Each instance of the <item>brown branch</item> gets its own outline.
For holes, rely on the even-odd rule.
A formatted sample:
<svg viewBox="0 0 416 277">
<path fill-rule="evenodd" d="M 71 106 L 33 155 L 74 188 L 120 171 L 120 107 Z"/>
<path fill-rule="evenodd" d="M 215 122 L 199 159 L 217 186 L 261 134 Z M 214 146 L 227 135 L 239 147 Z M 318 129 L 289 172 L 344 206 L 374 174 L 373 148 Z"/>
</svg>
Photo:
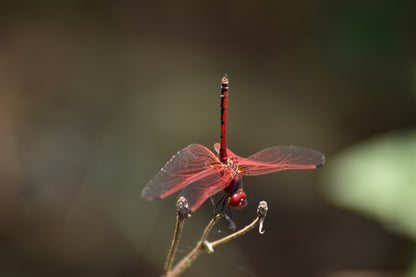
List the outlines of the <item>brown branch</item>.
<svg viewBox="0 0 416 277">
<path fill-rule="evenodd" d="M 215 241 L 211 243 L 207 241 L 204 242 L 205 245 L 209 252 L 210 253 L 214 252 L 214 247 L 218 246 L 232 240 L 237 238 L 245 234 L 254 228 L 258 225 L 259 225 L 259 233 L 262 234 L 266 231 L 263 230 L 263 223 L 268 210 L 267 202 L 265 201 L 261 201 L 258 206 L 256 219 L 251 223 L 245 227 L 240 230 L 233 233 L 221 239 Z"/>
<path fill-rule="evenodd" d="M 261 201 L 258 206 L 257 213 L 257 217 L 252 223 L 240 230 L 228 236 L 218 240 L 211 243 L 206 240 L 208 235 L 212 228 L 221 217 L 218 213 L 209 223 L 205 229 L 200 240 L 198 242 L 196 246 L 192 249 L 190 253 L 181 260 L 171 271 L 167 271 L 165 277 L 175 277 L 182 273 L 185 269 L 189 267 L 192 263 L 200 254 L 206 250 L 209 254 L 210 253 L 214 252 L 214 247 L 215 247 L 232 240 L 243 235 L 254 228 L 259 224 L 259 233 L 262 234 L 264 233 L 263 226 L 264 219 L 267 213 L 268 208 L 266 201 Z"/>
<path fill-rule="evenodd" d="M 175 254 L 179 243 L 181 233 L 183 229 L 184 225 L 185 219 L 191 216 L 190 214 L 189 207 L 187 200 L 183 197 L 180 197 L 178 200 L 176 205 L 177 209 L 177 214 L 176 227 L 174 235 L 171 246 L 169 250 L 167 258 L 165 263 L 164 272 L 165 276 L 168 276 L 169 271 L 170 271 Z"/>
</svg>

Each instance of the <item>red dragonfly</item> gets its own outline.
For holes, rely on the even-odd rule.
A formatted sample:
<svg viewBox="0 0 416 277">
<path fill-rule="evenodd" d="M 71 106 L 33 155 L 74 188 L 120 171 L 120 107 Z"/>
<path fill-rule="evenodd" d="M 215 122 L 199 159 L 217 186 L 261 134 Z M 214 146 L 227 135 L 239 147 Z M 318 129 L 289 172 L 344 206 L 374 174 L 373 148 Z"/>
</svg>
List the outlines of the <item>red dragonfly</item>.
<svg viewBox="0 0 416 277">
<path fill-rule="evenodd" d="M 143 190 L 141 196 L 148 200 L 161 199 L 181 190 L 181 195 L 187 199 L 191 212 L 195 212 L 208 198 L 221 191 L 225 191 L 223 207 L 226 202 L 232 208 L 242 208 L 247 204 L 246 195 L 241 186 L 241 175 L 252 176 L 266 174 L 284 170 L 297 169 L 314 169 L 324 165 L 325 159 L 323 154 L 315 150 L 303 147 L 287 146 L 275 146 L 263 150 L 246 158 L 241 157 L 226 148 L 226 134 L 228 91 L 228 77 L 224 76 L 221 83 L 221 137 L 220 144 L 216 143 L 214 148 L 218 156 L 204 146 L 197 144 L 191 144 L 177 152 L 161 169 L 158 174 L 151 179 Z"/>
</svg>

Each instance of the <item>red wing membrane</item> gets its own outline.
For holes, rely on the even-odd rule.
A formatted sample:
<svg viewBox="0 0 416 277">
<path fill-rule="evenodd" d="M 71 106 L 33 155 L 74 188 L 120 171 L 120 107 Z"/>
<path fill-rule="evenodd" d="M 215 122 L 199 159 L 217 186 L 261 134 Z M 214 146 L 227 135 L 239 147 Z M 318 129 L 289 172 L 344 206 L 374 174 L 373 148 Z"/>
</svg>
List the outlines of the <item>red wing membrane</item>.
<svg viewBox="0 0 416 277">
<path fill-rule="evenodd" d="M 227 147 L 227 154 L 228 158 L 237 157 L 239 157 L 230 150 Z M 215 143 L 214 146 L 214 148 L 218 155 L 219 152 L 220 146 L 220 144 L 219 143 Z"/>
<path fill-rule="evenodd" d="M 325 163 L 325 158 L 323 154 L 315 150 L 303 147 L 287 146 L 275 146 L 263 150 L 247 158 L 239 158 L 239 164 L 240 174 L 252 176 L 266 174 L 279 171 L 293 169 L 314 169 L 321 166 Z"/>
<path fill-rule="evenodd" d="M 200 180 L 208 178 L 211 182 L 210 186 L 214 180 L 220 178 L 214 176 L 218 175 L 222 167 L 217 157 L 207 148 L 198 144 L 191 144 L 176 153 L 164 166 L 159 172 L 159 173 L 150 180 L 142 192 L 142 197 L 148 200 L 151 200 L 159 198 L 164 198 L 191 184 Z"/>
<path fill-rule="evenodd" d="M 179 196 L 184 196 L 187 200 L 191 211 L 194 212 L 211 196 L 217 193 L 222 190 L 227 186 L 228 186 L 231 180 L 231 174 L 222 174 L 218 173 L 206 177 L 195 182 L 186 187 L 180 192 Z"/>
</svg>

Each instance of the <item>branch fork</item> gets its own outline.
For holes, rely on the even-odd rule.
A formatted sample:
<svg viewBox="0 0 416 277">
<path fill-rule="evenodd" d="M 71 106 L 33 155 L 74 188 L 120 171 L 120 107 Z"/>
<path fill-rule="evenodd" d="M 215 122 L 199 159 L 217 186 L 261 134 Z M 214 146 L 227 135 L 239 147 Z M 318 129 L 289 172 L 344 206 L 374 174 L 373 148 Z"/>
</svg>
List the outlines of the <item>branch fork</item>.
<svg viewBox="0 0 416 277">
<path fill-rule="evenodd" d="M 187 200 L 183 197 L 180 197 L 177 202 L 177 217 L 175 233 L 172 242 L 166 261 L 164 269 L 164 277 L 175 277 L 180 275 L 185 269 L 189 267 L 196 258 L 205 251 L 210 254 L 214 252 L 214 248 L 239 237 L 245 234 L 259 225 L 259 233 L 262 234 L 265 232 L 263 226 L 265 218 L 267 214 L 268 208 L 266 201 L 260 201 L 257 210 L 257 217 L 247 226 L 225 237 L 212 242 L 208 242 L 207 238 L 212 228 L 222 216 L 221 214 L 215 215 L 213 219 L 209 222 L 196 245 L 182 260 L 178 262 L 172 270 L 172 265 L 179 241 L 181 233 L 183 229 L 185 219 L 191 216 Z"/>
</svg>

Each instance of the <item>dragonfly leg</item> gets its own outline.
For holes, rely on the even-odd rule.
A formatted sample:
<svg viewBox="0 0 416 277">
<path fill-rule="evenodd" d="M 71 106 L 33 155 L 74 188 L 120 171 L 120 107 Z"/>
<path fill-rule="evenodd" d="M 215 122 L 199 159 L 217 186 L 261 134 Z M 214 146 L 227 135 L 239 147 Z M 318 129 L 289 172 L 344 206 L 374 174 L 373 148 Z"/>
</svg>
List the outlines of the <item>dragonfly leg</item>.
<svg viewBox="0 0 416 277">
<path fill-rule="evenodd" d="M 222 212 L 222 216 L 227 223 L 229 227 L 231 230 L 235 230 L 236 229 L 236 225 L 232 217 L 231 209 L 229 205 L 226 205 Z"/>
<path fill-rule="evenodd" d="M 222 212 L 221 215 L 224 220 L 227 224 L 229 228 L 229 229 L 234 230 L 236 229 L 236 225 L 234 221 L 231 216 L 224 212 Z"/>
<path fill-rule="evenodd" d="M 226 205 L 225 206 L 226 202 L 226 195 L 225 193 L 222 199 L 221 213 L 222 212 L 224 212 L 224 209 Z"/>
<path fill-rule="evenodd" d="M 224 194 L 217 203 L 218 204 L 214 204 L 214 201 L 212 195 L 211 198 L 211 203 L 213 204 L 214 208 L 214 217 L 217 214 L 221 214 L 224 208 L 224 204 L 226 199 L 226 195 Z M 220 210 L 219 207 L 221 205 L 222 203 L 222 206 Z"/>
<path fill-rule="evenodd" d="M 220 214 L 221 216 L 227 224 L 229 228 L 229 229 L 234 230 L 236 229 L 236 225 L 232 217 L 232 215 L 230 207 L 227 202 L 228 196 L 229 195 L 225 193 L 218 203 L 216 207 L 216 214 Z M 221 209 L 218 209 L 218 206 L 221 205 Z"/>
<path fill-rule="evenodd" d="M 235 230 L 236 226 L 234 220 L 233 220 L 230 207 L 227 202 L 228 194 L 224 193 L 224 194 L 217 203 L 216 205 L 212 196 L 210 198 L 211 202 L 214 207 L 214 216 L 218 214 L 222 217 L 227 224 L 228 226 L 231 230 Z"/>
<path fill-rule="evenodd" d="M 213 206 L 214 208 L 216 206 L 212 195 L 211 194 L 210 199 L 211 203 Z"/>
</svg>

